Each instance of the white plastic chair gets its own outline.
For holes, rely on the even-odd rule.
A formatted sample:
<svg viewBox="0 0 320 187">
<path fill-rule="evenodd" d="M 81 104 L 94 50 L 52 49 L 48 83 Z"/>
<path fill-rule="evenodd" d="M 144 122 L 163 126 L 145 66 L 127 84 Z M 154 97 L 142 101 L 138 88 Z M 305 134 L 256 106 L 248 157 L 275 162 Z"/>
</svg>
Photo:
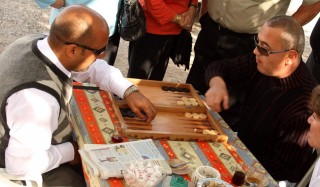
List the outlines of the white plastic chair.
<svg viewBox="0 0 320 187">
<path fill-rule="evenodd" d="M 11 181 L 11 180 L 15 180 L 17 181 L 22 180 L 26 182 L 26 186 L 29 187 L 33 187 L 37 186 L 38 187 L 42 187 L 42 176 L 40 175 L 36 177 L 32 178 L 27 178 L 25 177 L 8 174 L 4 168 L 0 168 L 0 186 L 3 187 L 21 187 L 25 185 L 20 185 Z"/>
</svg>

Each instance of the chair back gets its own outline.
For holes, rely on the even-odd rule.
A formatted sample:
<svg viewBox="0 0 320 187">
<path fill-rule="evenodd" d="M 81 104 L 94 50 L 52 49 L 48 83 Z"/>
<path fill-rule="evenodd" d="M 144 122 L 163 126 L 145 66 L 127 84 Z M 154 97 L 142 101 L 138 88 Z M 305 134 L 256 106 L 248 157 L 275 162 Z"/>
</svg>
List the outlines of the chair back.
<svg viewBox="0 0 320 187">
<path fill-rule="evenodd" d="M 21 185 L 14 182 L 11 180 L 17 181 L 22 180 L 26 182 L 26 186 L 29 187 L 42 187 L 42 177 L 41 175 L 36 177 L 30 178 L 28 178 L 20 176 L 8 174 L 5 169 L 6 168 L 0 168 L 0 186 L 13 187 L 21 187 L 25 185 Z"/>
</svg>

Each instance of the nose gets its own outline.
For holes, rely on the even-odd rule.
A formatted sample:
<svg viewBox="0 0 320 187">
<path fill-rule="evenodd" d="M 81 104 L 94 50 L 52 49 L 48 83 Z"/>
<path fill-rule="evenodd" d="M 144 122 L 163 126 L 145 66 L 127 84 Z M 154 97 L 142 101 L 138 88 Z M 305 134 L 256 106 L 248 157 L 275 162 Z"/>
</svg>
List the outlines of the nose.
<svg viewBox="0 0 320 187">
<path fill-rule="evenodd" d="M 253 51 L 254 54 L 256 55 L 260 55 L 259 50 L 258 52 L 257 46 L 256 46 Z"/>
</svg>

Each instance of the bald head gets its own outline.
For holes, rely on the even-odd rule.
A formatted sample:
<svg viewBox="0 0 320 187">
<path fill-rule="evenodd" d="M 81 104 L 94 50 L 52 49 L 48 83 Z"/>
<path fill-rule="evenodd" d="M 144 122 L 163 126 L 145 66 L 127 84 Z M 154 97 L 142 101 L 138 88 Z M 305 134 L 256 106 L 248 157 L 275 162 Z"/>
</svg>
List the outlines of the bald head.
<svg viewBox="0 0 320 187">
<path fill-rule="evenodd" d="M 93 10 L 85 6 L 81 5 L 74 5 L 66 8 L 58 15 L 54 21 L 51 26 L 50 33 L 48 38 L 49 42 L 55 46 L 65 42 L 72 42 L 84 44 L 88 44 L 95 43 L 98 38 L 97 36 L 104 35 L 109 36 L 109 31 L 108 26 L 104 18 L 100 14 Z"/>
</svg>

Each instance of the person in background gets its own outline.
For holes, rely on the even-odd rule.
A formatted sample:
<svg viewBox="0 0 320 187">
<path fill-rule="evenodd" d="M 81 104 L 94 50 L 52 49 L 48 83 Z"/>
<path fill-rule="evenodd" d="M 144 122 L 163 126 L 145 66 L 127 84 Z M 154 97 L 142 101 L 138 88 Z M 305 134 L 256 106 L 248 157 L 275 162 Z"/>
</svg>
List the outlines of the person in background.
<svg viewBox="0 0 320 187">
<path fill-rule="evenodd" d="M 316 148 L 316 149 L 320 149 L 320 86 L 318 86 L 314 88 L 314 89 L 311 96 L 310 106 L 313 111 L 313 114 L 308 118 L 308 122 L 310 125 L 310 130 L 308 134 L 308 142 L 310 146 Z M 316 187 L 320 186 L 320 159 L 318 159 L 313 172 L 309 185 L 309 187 Z"/>
<path fill-rule="evenodd" d="M 310 36 L 310 44 L 312 51 L 309 56 L 306 62 L 307 66 L 310 70 L 317 81 L 319 84 L 320 82 L 320 17 L 314 27 Z"/>
<path fill-rule="evenodd" d="M 163 80 L 168 64 L 170 54 L 173 50 L 176 39 L 183 29 L 191 30 L 198 3 L 197 0 L 178 0 L 180 1 L 172 0 L 139 0 L 144 10 L 146 21 L 146 35 L 135 41 L 130 42 L 128 55 L 129 61 L 129 67 L 127 77 L 154 80 Z"/>
<path fill-rule="evenodd" d="M 251 0 L 202 0 L 203 5 L 200 13 L 204 15 L 200 17 L 201 29 L 199 33 L 194 47 L 195 57 L 185 83 L 192 84 L 195 89 L 204 94 L 208 88 L 205 82 L 204 74 L 208 65 L 222 59 L 230 59 L 242 55 L 250 53 L 255 47 L 253 37 L 257 34 L 261 27 L 268 19 L 277 15 L 285 15 L 290 3 L 290 0 L 282 1 L 277 1 L 267 0 L 263 1 Z M 230 109 L 219 113 L 232 129 L 236 131 L 235 123 L 239 120 L 234 117 L 241 109 L 244 94 L 242 90 L 243 84 L 227 88 L 232 99 L 230 103 Z M 306 24 L 316 16 L 320 9 L 320 0 L 303 0 L 302 4 L 292 16 L 302 25 Z"/>
<path fill-rule="evenodd" d="M 316 155 L 308 144 L 307 139 L 308 128 L 307 119 L 311 113 L 308 105 L 312 89 L 317 85 L 310 72 L 301 60 L 305 43 L 304 32 L 298 21 L 290 16 L 277 16 L 268 20 L 262 27 L 255 39 L 256 48 L 254 49 L 253 54 L 243 55 L 230 60 L 225 59 L 215 63 L 210 63 L 206 71 L 206 78 L 209 88 L 205 95 L 206 102 L 211 109 L 216 112 L 220 112 L 223 107 L 226 111 L 228 108 L 229 96 L 227 87 L 245 82 L 247 83 L 245 88 L 246 92 L 242 110 L 237 124 L 238 130 L 238 136 L 246 146 L 272 176 L 277 181 L 287 180 L 293 183 L 300 181 L 315 159 Z"/>
<path fill-rule="evenodd" d="M 118 50 L 119 46 L 120 38 L 117 27 L 118 27 L 118 17 L 120 6 L 121 0 L 35 0 L 38 5 L 41 9 L 47 8 L 49 6 L 53 7 L 49 21 L 50 25 L 57 15 L 66 7 L 73 5 L 85 5 L 101 14 L 106 20 L 109 26 L 109 41 L 107 46 L 108 50 L 105 52 L 105 56 L 104 58 L 110 65 L 114 65 Z"/>
<path fill-rule="evenodd" d="M 0 167 L 5 168 L 8 174 L 23 176 L 27 178 L 42 175 L 44 186 L 85 186 L 83 176 L 74 171 L 72 166 L 81 164 L 77 144 L 73 141 L 70 117 L 70 101 L 72 94 L 72 81 L 95 83 L 102 90 L 110 91 L 125 99 L 133 112 L 148 123 L 155 118 L 157 112 L 149 99 L 142 95 L 134 85 L 122 76 L 121 72 L 100 58 L 104 57 L 109 35 L 109 27 L 104 18 L 97 12 L 85 6 L 79 5 L 74 5 L 66 8 L 56 17 L 51 26 L 48 36 L 41 34 L 36 34 L 23 37 L 14 42 L 5 49 L 0 56 L 1 70 L 0 69 L 1 86 L 0 99 L 1 103 L 0 144 Z"/>
</svg>

